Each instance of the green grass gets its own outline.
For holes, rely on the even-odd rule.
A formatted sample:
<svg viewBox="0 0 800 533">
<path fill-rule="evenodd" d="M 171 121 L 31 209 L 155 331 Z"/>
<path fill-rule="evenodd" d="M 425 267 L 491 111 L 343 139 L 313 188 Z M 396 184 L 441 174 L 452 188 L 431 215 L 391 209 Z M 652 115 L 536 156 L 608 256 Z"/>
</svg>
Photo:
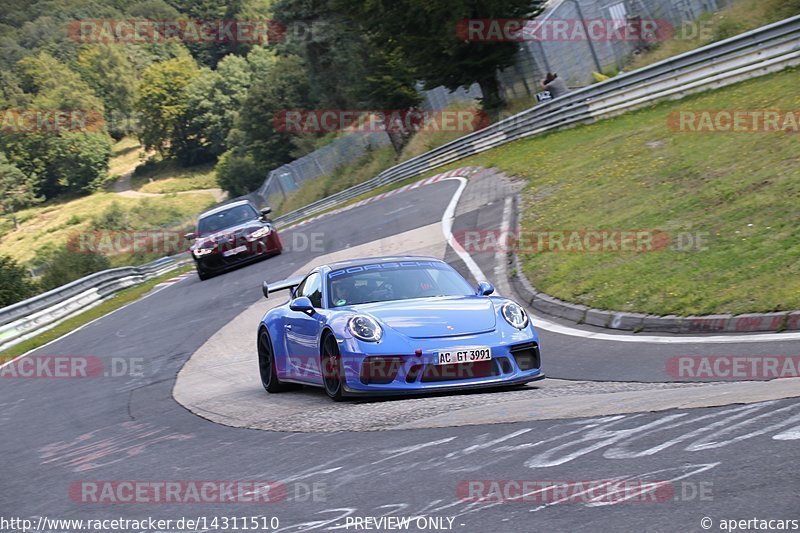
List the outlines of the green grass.
<svg viewBox="0 0 800 533">
<path fill-rule="evenodd" d="M 518 141 L 442 168 L 436 172 L 467 165 L 491 166 L 527 179 L 522 223 L 525 230 L 656 229 L 671 232 L 707 232 L 710 237 L 705 251 L 683 252 L 668 250 L 650 253 L 521 253 L 525 273 L 538 289 L 562 299 L 598 308 L 660 314 L 697 314 L 762 312 L 800 309 L 800 143 L 797 133 L 679 133 L 667 128 L 667 116 L 677 110 L 734 109 L 771 109 L 794 110 L 800 109 L 800 71 L 789 71 L 673 102 L 668 102 L 594 124 Z"/>
<path fill-rule="evenodd" d="M 171 193 L 203 189 L 218 188 L 216 174 L 212 163 L 188 167 L 182 167 L 171 161 L 160 161 L 146 164 L 138 168 L 132 178 L 133 188 L 141 192 L 150 193 Z"/>
<path fill-rule="evenodd" d="M 0 352 L 0 364 L 41 346 L 66 334 L 90 322 L 141 298 L 153 289 L 158 283 L 194 269 L 192 265 L 187 265 L 136 286 L 125 289 L 98 305 L 78 315 L 71 317 L 53 328 L 12 347 Z"/>
<path fill-rule="evenodd" d="M 371 151 L 351 164 L 340 167 L 331 175 L 323 176 L 306 182 L 277 206 L 273 206 L 276 216 L 287 213 L 367 180 L 375 176 L 384 169 L 396 164 L 395 150 L 391 146 L 384 146 Z"/>
<path fill-rule="evenodd" d="M 112 150 L 112 156 L 109 162 L 109 175 L 117 177 L 134 169 L 140 163 L 143 150 L 139 142 L 135 138 L 129 137 L 125 137 L 113 145 Z"/>
<path fill-rule="evenodd" d="M 700 16 L 692 26 L 676 26 L 674 37 L 657 45 L 654 49 L 633 58 L 626 67 L 627 71 L 643 67 L 695 49 L 757 28 L 792 16 L 800 14 L 800 0 L 738 0 L 732 5 L 713 14 L 707 13 Z"/>
</svg>

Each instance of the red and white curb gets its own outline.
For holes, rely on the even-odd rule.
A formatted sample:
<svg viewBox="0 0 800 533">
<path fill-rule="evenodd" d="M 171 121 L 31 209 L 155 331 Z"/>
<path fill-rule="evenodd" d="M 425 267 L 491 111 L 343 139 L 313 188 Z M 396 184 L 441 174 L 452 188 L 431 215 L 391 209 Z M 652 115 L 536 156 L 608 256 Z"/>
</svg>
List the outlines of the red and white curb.
<svg viewBox="0 0 800 533">
<path fill-rule="evenodd" d="M 154 290 L 165 288 L 181 281 L 194 274 L 194 270 L 169 279 L 163 281 L 154 286 Z"/>
</svg>

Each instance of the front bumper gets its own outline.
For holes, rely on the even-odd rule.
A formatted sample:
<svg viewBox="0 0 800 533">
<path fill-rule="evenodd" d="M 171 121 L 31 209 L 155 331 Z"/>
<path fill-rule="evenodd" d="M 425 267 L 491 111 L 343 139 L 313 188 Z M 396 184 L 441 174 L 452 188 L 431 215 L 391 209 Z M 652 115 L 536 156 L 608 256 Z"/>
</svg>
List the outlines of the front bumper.
<svg viewBox="0 0 800 533">
<path fill-rule="evenodd" d="M 448 339 L 427 340 L 421 355 L 411 354 L 392 355 L 387 353 L 379 355 L 348 351 L 348 342 L 340 342 L 344 378 L 343 383 L 345 393 L 349 396 L 376 395 L 396 395 L 492 388 L 524 384 L 533 381 L 544 379 L 538 342 L 535 338 L 524 340 L 505 340 L 505 342 L 485 343 L 486 339 L 476 338 L 454 340 Z M 459 345 L 486 345 L 492 348 L 492 360 L 482 362 L 447 365 L 434 365 L 435 351 L 452 348 Z"/>
<path fill-rule="evenodd" d="M 277 254 L 282 251 L 282 244 L 277 232 L 273 231 L 269 235 L 251 242 L 246 242 L 237 243 L 238 245 L 247 246 L 245 250 L 239 253 L 225 257 L 220 249 L 199 258 L 193 255 L 198 270 L 208 273 L 218 273 L 237 266 L 263 258 Z"/>
</svg>

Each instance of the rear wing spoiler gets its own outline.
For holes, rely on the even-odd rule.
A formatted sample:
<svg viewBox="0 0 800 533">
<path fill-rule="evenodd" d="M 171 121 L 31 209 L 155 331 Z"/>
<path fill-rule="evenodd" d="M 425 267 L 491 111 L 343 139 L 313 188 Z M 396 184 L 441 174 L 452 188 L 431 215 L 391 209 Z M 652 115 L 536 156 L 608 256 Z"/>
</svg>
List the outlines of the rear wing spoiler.
<svg viewBox="0 0 800 533">
<path fill-rule="evenodd" d="M 269 298 L 269 294 L 272 293 L 288 289 L 292 291 L 303 281 L 304 277 L 296 277 L 275 282 L 268 284 L 265 280 L 262 284 L 262 291 L 265 298 Z"/>
</svg>

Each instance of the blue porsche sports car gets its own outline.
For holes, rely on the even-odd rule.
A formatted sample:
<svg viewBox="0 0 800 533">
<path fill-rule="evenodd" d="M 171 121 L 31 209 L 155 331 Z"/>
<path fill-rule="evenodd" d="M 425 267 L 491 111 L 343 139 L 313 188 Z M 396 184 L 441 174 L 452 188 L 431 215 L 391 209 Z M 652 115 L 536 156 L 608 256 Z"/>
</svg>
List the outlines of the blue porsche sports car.
<svg viewBox="0 0 800 533">
<path fill-rule="evenodd" d="M 266 390 L 272 394 L 300 384 L 324 387 L 328 396 L 337 401 L 346 396 L 373 394 L 381 395 L 508 386 L 542 379 L 538 338 L 523 307 L 508 299 L 492 295 L 494 288 L 484 281 L 475 289 L 446 262 L 426 257 L 383 257 L 336 263 L 315 268 L 305 277 L 262 286 L 266 298 L 272 292 L 289 289 L 292 295 L 288 302 L 267 312 L 259 326 L 257 343 L 261 380 Z"/>
</svg>

